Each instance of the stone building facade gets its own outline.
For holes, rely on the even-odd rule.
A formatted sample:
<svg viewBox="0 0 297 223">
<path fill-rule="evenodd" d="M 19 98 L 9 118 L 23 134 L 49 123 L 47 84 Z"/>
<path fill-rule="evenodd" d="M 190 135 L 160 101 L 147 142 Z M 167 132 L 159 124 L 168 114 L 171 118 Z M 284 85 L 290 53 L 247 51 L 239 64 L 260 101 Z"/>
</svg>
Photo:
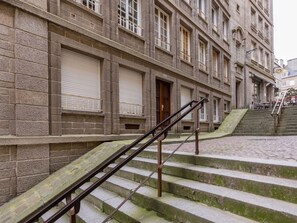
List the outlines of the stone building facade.
<svg viewBox="0 0 297 223">
<path fill-rule="evenodd" d="M 233 41 L 232 48 L 232 75 L 232 104 L 236 107 L 242 107 L 253 108 L 255 104 L 269 102 L 271 102 L 274 96 L 275 82 L 273 76 L 274 57 L 273 50 L 273 5 L 271 0 L 250 0 L 248 1 L 230 1 L 231 4 L 230 9 L 231 17 L 232 37 Z"/>
<path fill-rule="evenodd" d="M 242 49 L 247 52 L 254 40 L 268 53 L 271 60 L 273 39 L 272 34 L 272 2 L 268 12 L 259 8 L 257 1 L 215 0 L 211 1 L 203 0 L 128 0 L 111 1 L 97 0 L 1 0 L 0 5 L 0 179 L 0 204 L 26 190 L 53 172 L 104 141 L 129 138 L 129 134 L 141 134 L 148 130 L 170 114 L 191 100 L 206 97 L 210 100 L 199 113 L 201 131 L 212 131 L 218 127 L 231 108 L 244 107 L 251 101 L 251 86 L 255 78 L 261 78 L 265 93 L 271 80 L 271 64 L 266 67 L 245 58 Z M 256 8 L 270 27 L 270 36 L 268 40 L 255 33 L 248 22 L 250 6 Z M 194 128 L 194 116 L 190 115 L 170 131 L 174 133 L 191 132 Z M 234 7 L 239 5 L 242 15 L 235 15 Z M 243 103 L 244 89 L 247 93 L 247 102 Z M 240 52 L 236 51 L 239 43 Z M 244 68 L 247 74 L 244 79 Z"/>
</svg>

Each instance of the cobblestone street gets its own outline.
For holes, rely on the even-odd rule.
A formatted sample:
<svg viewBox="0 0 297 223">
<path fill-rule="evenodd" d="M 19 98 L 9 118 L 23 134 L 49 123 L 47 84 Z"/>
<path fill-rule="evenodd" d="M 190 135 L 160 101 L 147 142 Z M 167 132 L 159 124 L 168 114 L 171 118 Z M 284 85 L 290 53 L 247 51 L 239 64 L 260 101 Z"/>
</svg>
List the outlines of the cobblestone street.
<svg viewBox="0 0 297 223">
<path fill-rule="evenodd" d="M 243 157 L 280 160 L 293 161 L 297 161 L 297 136 L 274 136 L 270 137 L 252 136 L 234 136 L 228 137 L 200 141 L 200 154 L 204 155 L 208 154 L 217 155 L 236 156 Z M 190 152 L 194 152 L 194 142 L 189 143 L 185 143 L 178 151 Z M 168 144 L 163 146 L 163 150 L 173 150 L 180 144 Z"/>
</svg>

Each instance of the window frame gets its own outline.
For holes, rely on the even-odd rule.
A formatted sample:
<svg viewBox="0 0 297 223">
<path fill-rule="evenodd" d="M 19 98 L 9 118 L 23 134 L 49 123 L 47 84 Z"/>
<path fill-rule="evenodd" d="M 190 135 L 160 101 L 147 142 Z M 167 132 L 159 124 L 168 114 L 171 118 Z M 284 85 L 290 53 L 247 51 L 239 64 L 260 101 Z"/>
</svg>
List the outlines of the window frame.
<svg viewBox="0 0 297 223">
<path fill-rule="evenodd" d="M 214 47 L 212 50 L 212 63 L 213 61 L 212 65 L 213 69 L 212 72 L 214 77 L 219 78 L 219 63 L 220 59 L 219 61 L 220 54 Z"/>
<path fill-rule="evenodd" d="M 180 29 L 180 48 L 181 46 L 180 53 L 180 58 L 188 62 L 191 62 L 191 57 L 190 44 L 191 46 L 190 40 L 190 36 L 191 34 L 189 30 L 183 26 L 181 24 Z M 186 34 L 186 38 L 185 36 L 184 34 Z"/>
<path fill-rule="evenodd" d="M 170 43 L 170 18 L 168 14 L 163 10 L 157 6 L 155 6 L 155 19 L 154 23 L 155 39 L 155 44 L 165 50 L 169 51 L 171 50 Z M 166 28 L 165 26 L 164 31 L 166 31 L 167 37 L 166 36 L 167 41 L 163 41 L 162 35 L 162 31 L 161 33 L 163 27 L 162 26 L 161 19 L 163 13 L 164 18 L 167 18 L 167 24 L 165 20 L 162 24 L 166 23 Z M 156 18 L 158 18 L 157 22 L 156 19 Z M 156 12 L 157 10 L 157 14 L 156 16 Z"/>
<path fill-rule="evenodd" d="M 142 32 L 141 21 L 141 1 L 139 0 L 118 0 L 118 25 L 140 36 L 144 35 L 143 34 Z M 137 9 L 136 9 L 130 5 L 134 5 L 134 7 L 136 2 L 136 4 Z M 129 1 L 130 1 L 135 4 L 133 4 L 129 5 Z M 133 9 L 136 15 L 136 16 L 132 14 Z M 121 5 L 123 4 L 124 5 L 123 10 L 121 6 Z"/>
<path fill-rule="evenodd" d="M 199 39 L 199 48 L 198 52 L 199 52 L 198 58 L 199 64 L 199 68 L 205 71 L 207 70 L 206 62 L 207 52 L 207 45 L 203 40 Z M 204 47 L 201 47 L 202 46 Z"/>
</svg>

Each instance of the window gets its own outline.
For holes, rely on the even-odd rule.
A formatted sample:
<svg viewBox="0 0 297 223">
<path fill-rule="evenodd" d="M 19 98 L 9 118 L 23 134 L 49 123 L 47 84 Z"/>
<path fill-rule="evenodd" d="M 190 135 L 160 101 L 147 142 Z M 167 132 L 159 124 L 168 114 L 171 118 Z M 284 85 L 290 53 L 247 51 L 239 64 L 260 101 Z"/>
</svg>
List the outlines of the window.
<svg viewBox="0 0 297 223">
<path fill-rule="evenodd" d="M 229 60 L 225 58 L 224 59 L 224 82 L 229 83 Z"/>
<path fill-rule="evenodd" d="M 269 53 L 265 53 L 265 65 L 264 63 L 265 68 L 269 69 Z"/>
<path fill-rule="evenodd" d="M 205 102 L 199 111 L 199 117 L 200 121 L 207 121 L 207 113 L 206 104 Z M 204 96 L 199 98 L 201 99 L 199 100 L 201 100 L 206 97 Z"/>
<path fill-rule="evenodd" d="M 101 0 L 73 0 L 81 4 L 83 4 L 83 5 L 97 13 L 100 13 L 101 15 L 101 7 L 102 3 Z"/>
<path fill-rule="evenodd" d="M 159 46 L 164 49 L 168 50 L 168 51 L 170 50 L 169 33 L 169 16 L 162 10 L 156 7 L 155 10 L 155 44 Z"/>
<path fill-rule="evenodd" d="M 263 21 L 262 17 L 259 16 L 258 19 L 258 24 L 259 32 L 262 33 L 263 33 Z"/>
<path fill-rule="evenodd" d="M 205 15 L 206 6 L 205 5 L 205 0 L 196 0 L 197 13 L 204 19 L 206 18 Z"/>
<path fill-rule="evenodd" d="M 181 25 L 180 29 L 181 47 L 181 58 L 186 61 L 191 62 L 190 51 L 190 33 L 187 29 L 182 26 Z"/>
<path fill-rule="evenodd" d="M 230 112 L 230 102 L 229 101 L 225 101 L 224 104 L 224 112 L 228 112 L 226 113 Z"/>
<path fill-rule="evenodd" d="M 268 0 L 264 0 L 264 11 L 268 16 L 269 12 L 269 1 Z"/>
<path fill-rule="evenodd" d="M 259 61 L 258 60 L 259 64 L 264 65 L 263 60 L 263 49 L 261 48 L 259 48 L 259 59 L 258 57 Z"/>
<path fill-rule="evenodd" d="M 258 50 L 255 50 L 251 52 L 251 59 L 255 61 L 256 61 L 256 51 Z M 254 42 L 252 42 L 252 49 L 256 49 L 257 47 L 256 43 Z"/>
<path fill-rule="evenodd" d="M 135 33 L 139 35 L 142 35 L 141 23 L 140 10 L 140 1 L 138 0 L 119 0 L 118 9 L 118 24 Z"/>
<path fill-rule="evenodd" d="M 141 116 L 143 113 L 142 98 L 142 91 L 143 93 L 142 86 L 142 74 L 139 72 L 122 67 L 120 67 L 119 72 L 119 103 L 120 111 L 119 109 L 120 114 L 131 115 L 136 115 Z"/>
<path fill-rule="evenodd" d="M 182 86 L 181 89 L 181 107 L 185 105 L 191 101 L 192 99 L 191 93 L 191 89 L 187 88 Z M 193 119 L 192 118 L 192 113 L 189 114 L 184 117 L 184 119 L 189 120 Z"/>
<path fill-rule="evenodd" d="M 237 4 L 236 7 L 237 12 L 240 14 L 240 5 Z"/>
<path fill-rule="evenodd" d="M 214 99 L 213 102 L 213 121 L 215 122 L 219 122 L 219 116 L 218 113 L 219 115 L 218 108 L 218 99 Z"/>
<path fill-rule="evenodd" d="M 228 37 L 228 24 L 229 22 L 227 17 L 225 15 L 223 18 L 223 39 L 227 41 Z"/>
<path fill-rule="evenodd" d="M 252 7 L 251 9 L 251 24 L 252 28 L 256 29 L 256 12 Z"/>
<path fill-rule="evenodd" d="M 217 6 L 213 6 L 212 11 L 212 20 L 213 28 L 217 33 L 218 31 L 218 8 Z"/>
<path fill-rule="evenodd" d="M 61 56 L 61 105 L 63 109 L 71 110 L 86 111 L 90 111 L 97 112 L 101 110 L 100 95 L 100 61 L 94 58 L 65 49 L 62 49 Z"/>
<path fill-rule="evenodd" d="M 199 69 L 206 71 L 207 70 L 206 67 L 206 44 L 201 40 L 199 40 Z"/>
<path fill-rule="evenodd" d="M 269 39 L 269 35 L 270 37 L 269 32 L 269 26 L 266 22 L 265 24 L 265 38 Z"/>
<path fill-rule="evenodd" d="M 268 0 L 264 0 L 264 9 L 269 9 L 269 1 Z"/>
<path fill-rule="evenodd" d="M 213 75 L 214 77 L 218 77 L 219 75 L 218 76 L 219 62 L 219 53 L 215 50 L 213 48 L 212 59 Z"/>
</svg>

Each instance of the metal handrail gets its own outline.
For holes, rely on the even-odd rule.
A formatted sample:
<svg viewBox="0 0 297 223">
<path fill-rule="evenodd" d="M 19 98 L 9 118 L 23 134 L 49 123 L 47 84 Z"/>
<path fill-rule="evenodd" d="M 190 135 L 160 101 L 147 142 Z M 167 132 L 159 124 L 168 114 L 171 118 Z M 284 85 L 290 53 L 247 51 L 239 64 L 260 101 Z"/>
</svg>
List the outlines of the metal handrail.
<svg viewBox="0 0 297 223">
<path fill-rule="evenodd" d="M 277 131 L 277 126 L 278 126 L 281 115 L 282 109 L 284 104 L 284 100 L 286 96 L 287 92 L 283 92 L 285 93 L 279 95 L 279 97 L 278 97 L 273 109 L 271 113 L 271 115 L 274 119 L 274 133 L 278 132 Z M 276 112 L 277 105 L 278 107 L 277 111 Z"/>
<path fill-rule="evenodd" d="M 71 209 L 73 210 L 74 216 L 79 212 L 80 206 L 80 201 L 90 194 L 94 190 L 120 169 L 152 143 L 163 135 L 167 135 L 168 131 L 178 122 L 188 114 L 197 108 L 200 109 L 204 103 L 208 102 L 208 98 L 203 98 L 199 101 L 193 100 L 185 105 L 179 110 L 164 120 L 149 131 L 143 135 L 138 138 L 133 142 L 129 145 L 123 147 L 108 158 L 95 168 L 88 173 L 83 177 L 77 181 L 61 192 L 41 207 L 36 210 L 30 215 L 25 218 L 22 222 L 27 223 L 36 221 L 45 213 L 55 206 L 64 199 L 68 201 L 66 205 L 58 211 L 47 220 L 44 222 L 49 223 L 54 222 Z M 72 193 L 85 183 L 90 181 L 94 176 L 101 172 L 107 167 L 142 141 L 152 134 L 153 137 L 140 146 L 137 150 L 133 151 L 127 158 L 117 164 L 115 167 L 105 174 L 72 200 L 70 198 Z M 155 132 L 161 127 L 167 123 L 174 117 L 177 117 L 173 122 L 165 126 L 159 133 Z M 178 115 L 187 108 L 188 108 L 183 114 Z M 201 106 L 198 108 L 199 104 Z"/>
<path fill-rule="evenodd" d="M 116 212 L 117 211 L 129 200 L 131 199 L 131 198 L 155 173 L 159 173 L 159 170 L 162 169 L 166 162 L 176 153 L 178 149 L 182 146 L 193 136 L 196 131 L 196 128 L 192 133 L 175 148 L 163 161 L 158 159 L 158 163 L 157 168 L 156 168 L 141 182 L 140 183 L 136 188 L 132 190 L 128 196 L 108 215 L 102 223 L 105 223 L 109 221 Z M 161 157 L 161 150 L 159 147 L 161 144 L 159 143 L 163 140 L 158 140 L 158 158 L 160 159 Z M 160 189 L 158 186 L 158 197 L 160 192 L 159 188 Z M 160 180 L 158 175 L 158 184 L 160 183 L 159 180 Z"/>
</svg>

